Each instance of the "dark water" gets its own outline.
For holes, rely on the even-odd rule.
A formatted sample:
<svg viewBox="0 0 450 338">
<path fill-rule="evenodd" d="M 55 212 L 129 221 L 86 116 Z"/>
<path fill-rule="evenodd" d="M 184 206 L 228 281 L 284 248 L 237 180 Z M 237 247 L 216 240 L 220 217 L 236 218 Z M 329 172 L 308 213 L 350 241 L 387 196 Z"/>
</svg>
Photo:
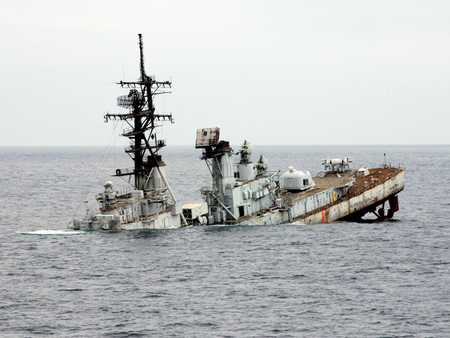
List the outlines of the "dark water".
<svg viewBox="0 0 450 338">
<path fill-rule="evenodd" d="M 0 256 L 1 266 L 0 291 L 0 337 L 353 337 L 450 337 L 450 230 L 448 189 L 450 185 L 450 146 L 370 147 L 254 147 L 254 160 L 262 152 L 268 157 L 272 169 L 280 168 L 284 171 L 289 165 L 315 173 L 321 169 L 321 160 L 328 157 L 353 156 L 355 168 L 365 164 L 380 164 L 384 161 L 406 165 L 407 171 L 406 189 L 399 196 L 400 210 L 391 221 L 372 223 L 340 223 L 310 226 L 199 227 L 164 231 L 105 233 L 75 233 L 63 231 L 73 215 L 85 213 L 84 199 L 91 210 L 96 208 L 93 198 L 106 180 L 113 180 L 117 189 L 128 184 L 110 177 L 116 168 L 130 167 L 130 163 L 120 149 L 106 150 L 99 148 L 0 148 L 1 162 Z M 177 197 L 183 203 L 200 200 L 199 187 L 209 184 L 207 167 L 198 158 L 200 153 L 189 147 L 167 148 L 163 153 L 168 169 L 168 178 Z"/>
</svg>

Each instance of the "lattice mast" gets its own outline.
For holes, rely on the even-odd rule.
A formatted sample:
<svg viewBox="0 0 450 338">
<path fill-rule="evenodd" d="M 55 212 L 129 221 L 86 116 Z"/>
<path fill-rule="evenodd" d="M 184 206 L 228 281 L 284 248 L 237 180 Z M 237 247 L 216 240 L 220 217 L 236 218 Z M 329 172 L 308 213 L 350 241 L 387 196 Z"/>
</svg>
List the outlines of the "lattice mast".
<svg viewBox="0 0 450 338">
<path fill-rule="evenodd" d="M 160 126 L 156 121 L 167 121 L 174 122 L 171 114 L 156 114 L 154 104 L 154 96 L 160 94 L 165 94 L 164 88 L 171 88 L 171 81 L 162 82 L 156 81 L 154 76 L 148 76 L 145 72 L 142 35 L 139 33 L 140 65 L 140 79 L 136 82 L 126 82 L 122 81 L 118 82 L 123 88 L 129 88 L 130 91 L 128 95 L 118 97 L 118 106 L 130 109 L 127 114 L 111 114 L 107 113 L 104 117 L 106 122 L 113 120 L 123 120 L 131 127 L 125 130 L 122 135 L 130 139 L 130 147 L 126 148 L 124 152 L 128 153 L 134 162 L 134 169 L 130 170 L 126 170 L 116 169 L 116 176 L 134 175 L 135 179 L 135 189 L 140 190 L 145 190 L 145 184 L 148 176 L 154 168 L 159 166 L 158 162 L 161 162 L 161 158 L 158 154 L 159 150 L 166 145 L 165 140 L 158 140 L 155 133 L 155 129 Z"/>
</svg>

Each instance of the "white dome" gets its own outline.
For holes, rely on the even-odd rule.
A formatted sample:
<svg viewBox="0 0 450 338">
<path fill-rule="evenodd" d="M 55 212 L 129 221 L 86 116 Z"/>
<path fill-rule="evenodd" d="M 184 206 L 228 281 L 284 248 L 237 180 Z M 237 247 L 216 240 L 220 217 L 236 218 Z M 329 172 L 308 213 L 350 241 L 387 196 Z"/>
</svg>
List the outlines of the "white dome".
<svg viewBox="0 0 450 338">
<path fill-rule="evenodd" d="M 307 171 L 299 171 L 295 170 L 292 166 L 288 167 L 288 171 L 283 174 L 283 185 L 286 190 L 304 190 L 310 188 L 314 184 L 312 180 L 311 174 Z"/>
</svg>

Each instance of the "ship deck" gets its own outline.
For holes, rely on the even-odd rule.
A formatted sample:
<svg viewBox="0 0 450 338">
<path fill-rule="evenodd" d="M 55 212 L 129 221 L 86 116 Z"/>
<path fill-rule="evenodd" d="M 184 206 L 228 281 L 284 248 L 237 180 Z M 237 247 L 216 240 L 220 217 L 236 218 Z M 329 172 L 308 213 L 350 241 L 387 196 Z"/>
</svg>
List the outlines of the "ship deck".
<svg viewBox="0 0 450 338">
<path fill-rule="evenodd" d="M 365 190 L 372 188 L 378 184 L 382 184 L 389 179 L 396 176 L 399 173 L 405 169 L 398 167 L 383 166 L 385 167 L 369 169 L 369 175 L 365 177 L 360 178 L 356 178 L 355 182 L 349 192 L 349 197 L 352 197 L 358 195 Z"/>
<path fill-rule="evenodd" d="M 292 201 L 309 197 L 334 187 L 344 186 L 353 180 L 355 180 L 346 197 L 349 198 L 358 195 L 364 191 L 384 182 L 400 173 L 403 169 L 399 167 L 395 168 L 388 166 L 384 166 L 384 167 L 369 169 L 369 175 L 361 178 L 355 177 L 355 173 L 353 170 L 349 170 L 337 176 L 322 177 L 318 176 L 312 178 L 315 183 L 315 186 L 305 191 L 288 191 L 283 188 L 280 191 L 280 198 L 284 200 L 288 192 L 290 192 L 292 197 Z M 256 213 L 243 217 L 241 217 L 237 220 L 228 220 L 226 224 L 236 224 L 264 214 L 272 210 L 276 209 L 275 205 L 274 207 L 260 211 Z M 333 203 L 339 203 L 339 201 L 335 201 Z"/>
</svg>

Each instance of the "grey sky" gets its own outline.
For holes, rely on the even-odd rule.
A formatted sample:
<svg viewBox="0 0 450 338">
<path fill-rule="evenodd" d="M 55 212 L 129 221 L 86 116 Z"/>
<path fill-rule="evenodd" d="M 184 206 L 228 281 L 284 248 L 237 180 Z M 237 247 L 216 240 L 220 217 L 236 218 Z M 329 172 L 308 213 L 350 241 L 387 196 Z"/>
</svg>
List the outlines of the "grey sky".
<svg viewBox="0 0 450 338">
<path fill-rule="evenodd" d="M 125 111 L 116 106 L 116 96 L 128 94 L 114 82 L 122 80 L 135 81 L 139 75 L 138 32 L 143 34 L 147 73 L 162 81 L 173 79 L 172 93 L 156 101 L 158 112 L 173 112 L 176 124 L 164 124 L 162 135 L 169 145 L 194 145 L 196 128 L 221 127 L 221 138 L 238 145 L 246 139 L 254 144 L 274 145 L 383 144 L 450 144 L 450 1 L 182 1 L 1 1 L 0 12 L 1 146 L 28 145 L 127 145 L 127 139 L 115 137 L 123 126 L 103 123 L 103 114 Z"/>
</svg>

